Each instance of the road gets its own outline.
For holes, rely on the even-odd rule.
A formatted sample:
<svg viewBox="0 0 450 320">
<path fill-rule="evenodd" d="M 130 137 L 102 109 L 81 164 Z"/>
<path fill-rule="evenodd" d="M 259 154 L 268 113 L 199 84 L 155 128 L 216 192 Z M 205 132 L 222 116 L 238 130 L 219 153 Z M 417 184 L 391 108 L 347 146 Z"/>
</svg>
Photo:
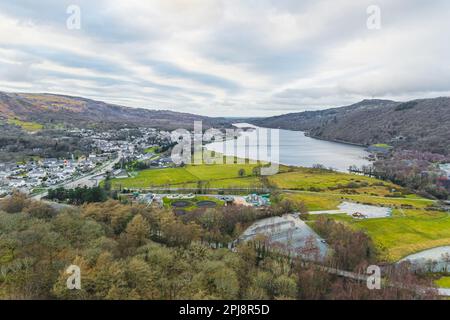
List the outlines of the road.
<svg viewBox="0 0 450 320">
<path fill-rule="evenodd" d="M 97 185 L 101 179 L 99 176 L 105 175 L 107 171 L 112 171 L 115 165 L 120 162 L 122 157 L 120 153 L 117 158 L 105 164 L 99 168 L 93 169 L 95 170 L 89 173 L 89 174 L 71 181 L 65 182 L 61 184 L 54 186 L 54 188 L 63 187 L 67 189 L 70 189 L 78 187 L 82 187 L 86 186 L 89 187 L 93 187 Z M 48 195 L 48 191 L 46 191 L 33 196 L 32 195 L 31 199 L 40 200 Z"/>
<path fill-rule="evenodd" d="M 328 267 L 319 267 L 323 270 L 331 274 L 337 275 L 337 276 L 351 279 L 364 282 L 367 282 L 369 276 L 367 275 L 357 273 Z M 442 288 L 433 288 L 417 286 L 413 288 L 413 289 L 419 292 L 423 292 L 429 290 L 437 290 L 437 294 L 440 296 L 449 297 L 450 295 L 450 289 Z M 404 285 L 398 282 L 391 282 L 389 285 L 392 287 L 402 288 Z"/>
</svg>

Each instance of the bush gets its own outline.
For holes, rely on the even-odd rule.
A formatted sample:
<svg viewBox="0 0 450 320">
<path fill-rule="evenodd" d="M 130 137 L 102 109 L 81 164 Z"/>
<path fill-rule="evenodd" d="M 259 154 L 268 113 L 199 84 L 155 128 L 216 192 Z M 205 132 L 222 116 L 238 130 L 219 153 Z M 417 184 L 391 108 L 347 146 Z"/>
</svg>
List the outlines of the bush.
<svg viewBox="0 0 450 320">
<path fill-rule="evenodd" d="M 11 196 L 1 201 L 0 208 L 4 211 L 8 213 L 17 213 L 22 212 L 25 207 L 28 206 L 29 202 L 26 195 L 22 193 L 18 192 L 14 192 Z"/>
<path fill-rule="evenodd" d="M 53 218 L 57 214 L 56 210 L 51 207 L 51 206 L 47 204 L 42 202 L 32 201 L 27 208 L 24 209 L 24 212 L 28 213 L 30 216 L 35 218 L 42 219 L 49 219 Z"/>
</svg>

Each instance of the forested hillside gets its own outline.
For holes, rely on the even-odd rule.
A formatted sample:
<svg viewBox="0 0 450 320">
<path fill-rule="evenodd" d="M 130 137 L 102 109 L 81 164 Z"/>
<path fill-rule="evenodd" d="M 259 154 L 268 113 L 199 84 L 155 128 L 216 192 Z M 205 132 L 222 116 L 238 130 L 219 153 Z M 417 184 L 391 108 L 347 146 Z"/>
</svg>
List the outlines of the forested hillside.
<svg viewBox="0 0 450 320">
<path fill-rule="evenodd" d="M 350 106 L 317 111 L 310 111 L 260 119 L 250 120 L 255 124 L 260 126 L 285 129 L 307 131 L 311 136 L 328 140 L 342 141 L 366 145 L 378 143 L 384 143 L 406 149 L 432 152 L 447 155 L 450 151 L 450 98 L 442 97 L 440 98 L 415 100 L 402 103 L 386 100 L 365 100 Z"/>
<path fill-rule="evenodd" d="M 286 205 L 280 205 L 277 210 L 258 210 L 242 207 L 219 210 L 214 209 L 188 214 L 180 218 L 168 211 L 124 204 L 112 200 L 57 212 L 46 203 L 32 201 L 18 193 L 0 202 L 0 299 L 370 299 L 409 299 L 434 298 L 434 292 L 411 290 L 413 284 L 431 285 L 417 278 L 402 267 L 395 267 L 390 274 L 393 280 L 403 282 L 402 288 L 386 287 L 381 290 L 368 290 L 365 284 L 337 277 L 302 259 L 293 259 L 278 253 L 280 248 L 268 246 L 264 238 L 238 246 L 235 253 L 227 248 L 217 249 L 212 248 L 230 242 L 250 223 L 265 216 L 282 214 Z M 358 270 L 377 260 L 370 239 L 363 233 L 324 218 L 316 222 L 316 228 L 326 235 L 334 251 L 328 263 L 336 267 Z M 68 290 L 66 284 L 68 276 L 65 271 L 71 265 L 77 265 L 81 271 L 81 290 Z M 310 255 L 315 254 L 314 245 L 303 250 Z"/>
<path fill-rule="evenodd" d="M 224 118 L 212 118 L 203 116 L 164 110 L 155 110 L 124 107 L 84 98 L 49 94 L 6 93 L 0 91 L 0 118 L 9 119 L 17 118 L 21 120 L 32 121 L 40 123 L 53 123 L 76 124 L 78 127 L 90 125 L 102 125 L 108 127 L 115 127 L 124 125 L 154 127 L 168 130 L 180 128 L 189 128 L 193 127 L 194 121 L 203 121 L 204 127 L 222 127 L 229 124 Z"/>
</svg>

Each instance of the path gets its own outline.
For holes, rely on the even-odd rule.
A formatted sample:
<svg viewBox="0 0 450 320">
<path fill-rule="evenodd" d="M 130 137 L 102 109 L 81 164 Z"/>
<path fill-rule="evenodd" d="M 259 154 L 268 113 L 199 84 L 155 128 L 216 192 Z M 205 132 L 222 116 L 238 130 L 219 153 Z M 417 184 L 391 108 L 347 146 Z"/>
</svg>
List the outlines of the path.
<svg viewBox="0 0 450 320">
<path fill-rule="evenodd" d="M 367 282 L 369 275 L 361 274 L 334 268 L 326 267 L 320 267 L 322 270 L 327 272 L 338 276 L 364 282 Z M 438 295 L 441 296 L 450 297 L 450 289 L 442 288 L 415 287 L 415 290 L 418 291 L 437 290 Z M 404 284 L 395 282 L 389 285 L 393 287 L 397 287 L 401 288 Z"/>
</svg>

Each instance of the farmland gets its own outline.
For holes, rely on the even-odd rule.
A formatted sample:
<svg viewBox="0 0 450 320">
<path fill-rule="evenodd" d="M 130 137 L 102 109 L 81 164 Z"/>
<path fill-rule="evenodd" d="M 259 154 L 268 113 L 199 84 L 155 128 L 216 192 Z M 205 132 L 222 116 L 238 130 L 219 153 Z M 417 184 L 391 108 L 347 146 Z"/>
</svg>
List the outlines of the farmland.
<svg viewBox="0 0 450 320">
<path fill-rule="evenodd" d="M 365 231 L 373 240 L 379 252 L 380 258 L 385 261 L 394 262 L 399 260 L 404 257 L 417 252 L 434 247 L 446 245 L 450 245 L 450 217 L 447 212 L 439 211 L 426 211 L 422 209 L 393 209 L 393 217 L 385 218 L 356 220 L 346 215 L 333 215 L 329 217 L 347 224 L 356 229 Z M 311 219 L 317 219 L 317 216 L 311 216 Z"/>
<path fill-rule="evenodd" d="M 30 132 L 34 132 L 42 130 L 44 127 L 43 125 L 38 123 L 34 122 L 21 121 L 21 120 L 15 118 L 13 119 L 9 119 L 7 123 L 12 124 L 20 127 L 24 130 Z"/>
<path fill-rule="evenodd" d="M 435 281 L 436 285 L 437 285 L 442 288 L 450 288 L 450 277 L 441 277 L 441 278 Z"/>
<path fill-rule="evenodd" d="M 178 199 L 171 199 L 167 197 L 163 198 L 163 203 L 166 208 L 175 208 L 177 207 L 177 203 L 182 203 L 183 205 L 178 207 L 181 210 L 185 211 L 189 211 L 200 208 L 202 202 L 209 202 L 214 205 L 211 207 L 220 207 L 224 206 L 224 202 L 213 197 L 201 196 L 197 196 L 191 199 L 182 200 Z"/>
<path fill-rule="evenodd" d="M 391 218 L 373 219 L 369 219 L 362 221 L 354 221 L 348 222 L 352 225 L 367 232 L 373 240 L 380 251 L 382 257 L 387 261 L 396 261 L 410 254 L 434 247 L 446 245 L 450 244 L 450 216 L 445 212 L 431 211 L 427 212 L 415 210 L 404 210 L 405 216 L 395 216 Z"/>
<path fill-rule="evenodd" d="M 173 188 L 196 188 L 202 183 L 204 188 L 214 188 L 223 189 L 259 187 L 264 186 L 279 190 L 280 200 L 288 199 L 294 202 L 303 202 L 310 211 L 332 210 L 337 209 L 338 205 L 344 201 L 349 201 L 363 204 L 392 207 L 394 216 L 388 218 L 366 219 L 361 220 L 353 219 L 349 216 L 336 214 L 329 217 L 347 224 L 356 229 L 365 231 L 373 240 L 380 254 L 381 259 L 391 262 L 396 261 L 407 255 L 426 249 L 437 246 L 450 244 L 450 217 L 446 212 L 429 209 L 436 202 L 409 193 L 398 186 L 391 183 L 363 176 L 333 172 L 328 170 L 301 168 L 292 168 L 282 167 L 280 174 L 269 176 L 266 180 L 254 174 L 254 169 L 257 164 L 238 164 L 192 165 L 177 168 L 155 169 L 141 171 L 134 177 L 122 179 L 112 179 L 113 188 L 145 188 L 169 186 Z M 311 221 L 318 218 L 310 216 Z"/>
<path fill-rule="evenodd" d="M 208 181 L 210 187 L 219 187 L 226 188 L 231 186 L 246 187 L 255 184 L 259 184 L 259 178 L 253 174 L 253 169 L 258 165 L 254 164 L 223 164 L 219 165 L 189 165 L 185 167 L 157 169 L 152 169 L 139 171 L 135 177 L 120 179 L 115 179 L 111 181 L 114 188 L 148 188 L 154 186 L 162 186 L 189 187 L 196 186 L 199 181 Z"/>
<path fill-rule="evenodd" d="M 332 190 L 346 188 L 346 187 L 354 189 L 364 187 L 371 187 L 366 191 L 377 191 L 377 189 L 398 188 L 398 186 L 369 177 L 342 173 L 327 170 L 304 168 L 296 168 L 290 172 L 286 172 L 275 175 L 269 177 L 269 182 L 281 189 L 320 191 Z"/>
</svg>

